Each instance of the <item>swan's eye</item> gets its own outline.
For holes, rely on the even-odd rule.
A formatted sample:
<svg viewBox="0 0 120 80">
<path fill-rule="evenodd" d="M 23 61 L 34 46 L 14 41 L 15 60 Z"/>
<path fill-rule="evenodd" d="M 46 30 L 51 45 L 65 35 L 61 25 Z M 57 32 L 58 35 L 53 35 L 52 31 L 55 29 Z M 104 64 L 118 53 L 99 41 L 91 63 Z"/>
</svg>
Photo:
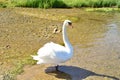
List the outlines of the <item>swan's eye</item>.
<svg viewBox="0 0 120 80">
<path fill-rule="evenodd" d="M 67 23 L 70 25 L 72 25 L 72 23 L 70 22 Z"/>
</svg>

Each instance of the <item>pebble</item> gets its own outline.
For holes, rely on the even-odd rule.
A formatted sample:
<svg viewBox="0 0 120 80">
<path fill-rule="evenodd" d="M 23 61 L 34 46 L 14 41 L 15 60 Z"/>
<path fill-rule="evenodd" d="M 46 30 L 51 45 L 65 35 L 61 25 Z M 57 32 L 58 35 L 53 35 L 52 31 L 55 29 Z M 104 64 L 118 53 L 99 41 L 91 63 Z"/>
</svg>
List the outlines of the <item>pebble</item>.
<svg viewBox="0 0 120 80">
<path fill-rule="evenodd" d="M 8 49 L 11 48 L 10 45 L 6 45 L 7 50 Z"/>
<path fill-rule="evenodd" d="M 56 27 L 57 28 L 54 28 L 53 32 L 54 34 L 59 33 L 62 31 L 60 30 Z"/>
</svg>

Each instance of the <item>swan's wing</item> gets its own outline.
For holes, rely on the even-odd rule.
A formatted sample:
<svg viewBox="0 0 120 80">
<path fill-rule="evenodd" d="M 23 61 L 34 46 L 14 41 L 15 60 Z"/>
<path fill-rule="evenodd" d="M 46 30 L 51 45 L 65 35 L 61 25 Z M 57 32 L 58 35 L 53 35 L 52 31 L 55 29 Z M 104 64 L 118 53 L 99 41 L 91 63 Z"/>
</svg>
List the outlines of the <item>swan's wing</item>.
<svg viewBox="0 0 120 80">
<path fill-rule="evenodd" d="M 43 47 L 39 49 L 37 54 L 38 54 L 39 57 L 48 57 L 46 56 L 51 57 L 56 56 L 61 53 L 65 52 L 65 47 L 55 43 L 51 42 L 47 43 L 43 46 Z"/>
<path fill-rule="evenodd" d="M 49 42 L 51 43 L 48 43 L 43 46 L 48 47 L 49 47 L 53 50 L 56 51 L 60 51 L 65 50 L 65 47 L 61 45 L 57 44 L 53 42 Z"/>
<path fill-rule="evenodd" d="M 45 63 L 52 63 L 56 64 L 64 62 L 68 60 L 69 58 L 70 60 L 70 55 L 67 54 L 67 51 L 65 47 L 55 43 L 51 42 L 50 43 L 46 43 L 43 47 L 39 49 L 37 54 L 39 54 L 37 56 L 33 56 L 33 59 L 38 60 L 38 63 L 36 64 Z"/>
</svg>

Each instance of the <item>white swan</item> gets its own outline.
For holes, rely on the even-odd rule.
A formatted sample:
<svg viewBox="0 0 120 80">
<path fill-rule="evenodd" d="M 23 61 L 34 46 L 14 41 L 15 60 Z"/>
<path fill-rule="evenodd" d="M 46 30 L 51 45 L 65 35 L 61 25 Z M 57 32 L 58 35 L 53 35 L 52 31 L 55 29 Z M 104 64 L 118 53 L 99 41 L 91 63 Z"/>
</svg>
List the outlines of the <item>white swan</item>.
<svg viewBox="0 0 120 80">
<path fill-rule="evenodd" d="M 59 65 L 57 64 L 65 62 L 70 59 L 71 59 L 71 58 L 73 55 L 73 48 L 68 39 L 66 31 L 66 27 L 71 26 L 72 26 L 72 22 L 69 20 L 65 20 L 63 24 L 62 31 L 63 39 L 63 43 L 64 41 L 65 46 L 60 45 L 52 42 L 46 43 L 43 47 L 38 50 L 37 56 L 32 56 L 34 60 L 37 60 L 37 64 L 48 63 Z M 56 66 L 56 70 L 58 70 L 58 66 Z"/>
</svg>

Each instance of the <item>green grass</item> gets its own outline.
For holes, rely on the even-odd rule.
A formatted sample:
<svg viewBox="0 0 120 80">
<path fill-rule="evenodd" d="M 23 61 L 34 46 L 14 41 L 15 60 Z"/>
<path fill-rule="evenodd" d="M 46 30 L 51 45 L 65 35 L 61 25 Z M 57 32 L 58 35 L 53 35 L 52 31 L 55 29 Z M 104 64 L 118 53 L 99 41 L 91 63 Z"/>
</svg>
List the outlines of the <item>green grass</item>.
<svg viewBox="0 0 120 80">
<path fill-rule="evenodd" d="M 17 1 L 19 0 L 15 0 L 12 2 L 17 4 L 14 6 L 23 7 L 31 7 L 36 8 L 34 7 L 45 8 L 51 8 L 53 4 L 54 0 L 21 0 Z"/>
<path fill-rule="evenodd" d="M 84 10 L 88 11 L 92 12 L 91 11 L 104 12 L 116 12 L 114 11 L 118 12 L 119 11 L 120 13 L 120 9 L 118 8 L 87 8 Z"/>
<path fill-rule="evenodd" d="M 17 77 L 15 76 L 23 72 L 24 72 L 23 67 L 26 65 L 31 65 L 36 64 L 36 61 L 32 59 L 32 58 L 29 54 L 29 56 L 22 57 L 22 59 L 16 59 L 15 61 L 15 58 L 11 59 L 9 57 L 9 61 L 7 62 L 11 62 L 12 66 L 13 65 L 11 69 L 12 70 L 9 70 L 5 71 L 4 75 L 3 76 L 3 80 L 17 80 L 15 78 Z"/>
<path fill-rule="evenodd" d="M 63 0 L 18 0 L 20 1 L 16 0 L 11 0 L 13 4 L 15 4 L 16 7 L 26 7 L 39 8 L 53 8 L 66 7 L 66 5 L 61 1 Z"/>
<path fill-rule="evenodd" d="M 12 6 L 17 7 L 25 7 L 40 8 L 62 8 L 75 7 L 79 8 L 80 7 L 96 7 L 94 8 L 99 7 L 115 7 L 113 6 L 117 7 L 120 7 L 120 1 L 118 0 L 6 0 L 8 1 L 4 0 L 1 2 L 0 3 L 0 7 L 6 7 L 10 6 L 14 7 Z"/>
<path fill-rule="evenodd" d="M 118 8 L 120 8 L 120 2 L 119 0 L 117 4 Z"/>
<path fill-rule="evenodd" d="M 117 4 L 118 0 L 86 0 L 88 1 L 84 0 L 63 0 L 63 2 L 67 3 L 65 4 L 71 7 L 108 7 L 117 6 Z"/>
<path fill-rule="evenodd" d="M 24 65 L 30 64 L 28 65 L 32 64 L 31 65 L 36 63 L 37 62 L 33 60 L 32 57 L 27 57 L 22 60 L 19 60 L 13 63 L 15 63 L 15 69 L 14 67 L 10 73 L 14 75 L 15 75 L 19 74 L 23 72 L 23 69 Z M 17 64 L 16 65 L 16 63 L 17 63 Z"/>
</svg>

